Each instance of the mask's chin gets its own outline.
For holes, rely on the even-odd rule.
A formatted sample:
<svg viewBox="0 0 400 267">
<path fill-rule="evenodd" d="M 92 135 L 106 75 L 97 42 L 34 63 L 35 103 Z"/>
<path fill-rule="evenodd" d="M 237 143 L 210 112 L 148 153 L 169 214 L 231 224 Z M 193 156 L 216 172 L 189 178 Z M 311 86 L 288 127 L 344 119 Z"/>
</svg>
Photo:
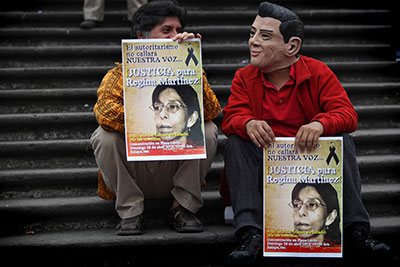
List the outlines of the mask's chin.
<svg viewBox="0 0 400 267">
<path fill-rule="evenodd" d="M 297 57 L 290 57 L 292 58 L 287 58 L 283 60 L 282 60 L 277 64 L 273 64 L 261 66 L 257 66 L 258 64 L 252 60 L 251 62 L 253 66 L 260 68 L 263 73 L 269 73 L 283 69 L 289 67 L 298 61 L 299 58 Z"/>
</svg>

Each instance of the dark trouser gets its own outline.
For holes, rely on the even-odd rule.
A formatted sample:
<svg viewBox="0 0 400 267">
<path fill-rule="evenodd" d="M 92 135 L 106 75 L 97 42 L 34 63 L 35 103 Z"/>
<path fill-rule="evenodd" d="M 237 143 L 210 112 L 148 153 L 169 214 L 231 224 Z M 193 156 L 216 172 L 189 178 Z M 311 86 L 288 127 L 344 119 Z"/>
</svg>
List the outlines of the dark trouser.
<svg viewBox="0 0 400 267">
<path fill-rule="evenodd" d="M 230 135 L 225 148 L 225 166 L 226 176 L 234 213 L 234 226 L 236 231 L 245 226 L 253 226 L 262 230 L 263 214 L 263 182 L 262 177 L 263 171 L 262 160 L 263 158 L 262 149 L 255 146 L 252 141 L 245 140 L 236 135 Z M 369 226 L 369 216 L 361 200 L 361 180 L 357 164 L 355 147 L 351 137 L 346 133 L 337 135 L 343 137 L 343 156 L 344 160 L 343 173 L 343 223 L 344 227 L 353 223 L 365 223 Z"/>
</svg>

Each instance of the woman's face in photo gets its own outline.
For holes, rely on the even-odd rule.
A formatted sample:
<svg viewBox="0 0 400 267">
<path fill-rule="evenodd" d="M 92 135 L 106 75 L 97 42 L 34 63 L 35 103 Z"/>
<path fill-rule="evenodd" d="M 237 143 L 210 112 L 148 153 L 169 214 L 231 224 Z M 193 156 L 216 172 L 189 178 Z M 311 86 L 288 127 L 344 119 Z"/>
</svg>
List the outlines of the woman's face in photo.
<svg viewBox="0 0 400 267">
<path fill-rule="evenodd" d="M 154 118 L 156 130 L 157 134 L 171 134 L 182 133 L 186 132 L 187 128 L 188 113 L 187 108 L 184 102 L 175 89 L 171 88 L 167 88 L 159 94 L 158 101 L 152 105 L 158 109 L 154 113 Z M 167 135 L 160 138 L 165 141 L 170 141 L 176 138 L 176 136 L 169 136 Z"/>
<path fill-rule="evenodd" d="M 326 219 L 328 215 L 326 205 L 321 196 L 314 187 L 307 186 L 300 190 L 298 195 L 298 199 L 292 202 L 299 203 L 298 208 L 299 209 L 293 208 L 294 227 L 295 231 L 314 231 L 314 234 L 310 233 L 298 234 L 302 238 L 309 238 L 316 235 L 315 232 L 325 230 Z"/>
</svg>

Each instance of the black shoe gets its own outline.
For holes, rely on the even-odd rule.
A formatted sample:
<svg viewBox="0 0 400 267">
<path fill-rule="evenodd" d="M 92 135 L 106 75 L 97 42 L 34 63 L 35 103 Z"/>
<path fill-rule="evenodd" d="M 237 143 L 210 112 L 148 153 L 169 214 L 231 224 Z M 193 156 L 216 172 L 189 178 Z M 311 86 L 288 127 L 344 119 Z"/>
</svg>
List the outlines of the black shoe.
<svg viewBox="0 0 400 267">
<path fill-rule="evenodd" d="M 257 258 L 260 254 L 262 250 L 262 236 L 257 228 L 255 228 L 244 230 L 242 234 L 240 235 L 240 239 L 238 247 L 229 255 L 228 264 L 251 264 L 255 263 Z"/>
<path fill-rule="evenodd" d="M 383 257 L 388 258 L 389 255 L 390 257 L 392 252 L 391 248 L 382 242 L 379 241 L 372 238 L 368 229 L 358 229 L 349 233 L 345 238 L 344 244 L 345 250 L 344 252 L 349 254 L 354 255 L 360 256 L 364 258 L 370 258 Z"/>
<path fill-rule="evenodd" d="M 80 28 L 85 29 L 91 29 L 97 27 L 98 27 L 99 23 L 97 21 L 91 20 L 84 20 L 82 23 L 81 21 Z"/>
</svg>

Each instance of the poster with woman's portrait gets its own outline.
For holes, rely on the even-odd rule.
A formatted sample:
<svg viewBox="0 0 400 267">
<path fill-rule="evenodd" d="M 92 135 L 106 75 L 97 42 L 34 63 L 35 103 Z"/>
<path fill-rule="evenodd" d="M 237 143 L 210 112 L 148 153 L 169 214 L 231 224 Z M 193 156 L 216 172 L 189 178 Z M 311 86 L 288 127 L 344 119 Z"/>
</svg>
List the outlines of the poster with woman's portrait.
<svg viewBox="0 0 400 267">
<path fill-rule="evenodd" d="M 302 153 L 294 148 L 294 138 L 278 138 L 264 150 L 264 256 L 323 257 L 342 257 L 342 217 L 343 206 L 342 199 L 342 174 L 343 168 L 342 153 L 342 137 L 321 137 L 315 151 Z"/>
<path fill-rule="evenodd" d="M 175 42 L 170 39 L 138 39 L 133 40 L 122 40 L 122 47 L 124 94 L 125 124 L 126 147 L 127 159 L 131 161 L 168 160 L 201 159 L 206 157 L 203 113 L 201 44 L 199 39 L 192 39 L 181 43 Z"/>
</svg>

